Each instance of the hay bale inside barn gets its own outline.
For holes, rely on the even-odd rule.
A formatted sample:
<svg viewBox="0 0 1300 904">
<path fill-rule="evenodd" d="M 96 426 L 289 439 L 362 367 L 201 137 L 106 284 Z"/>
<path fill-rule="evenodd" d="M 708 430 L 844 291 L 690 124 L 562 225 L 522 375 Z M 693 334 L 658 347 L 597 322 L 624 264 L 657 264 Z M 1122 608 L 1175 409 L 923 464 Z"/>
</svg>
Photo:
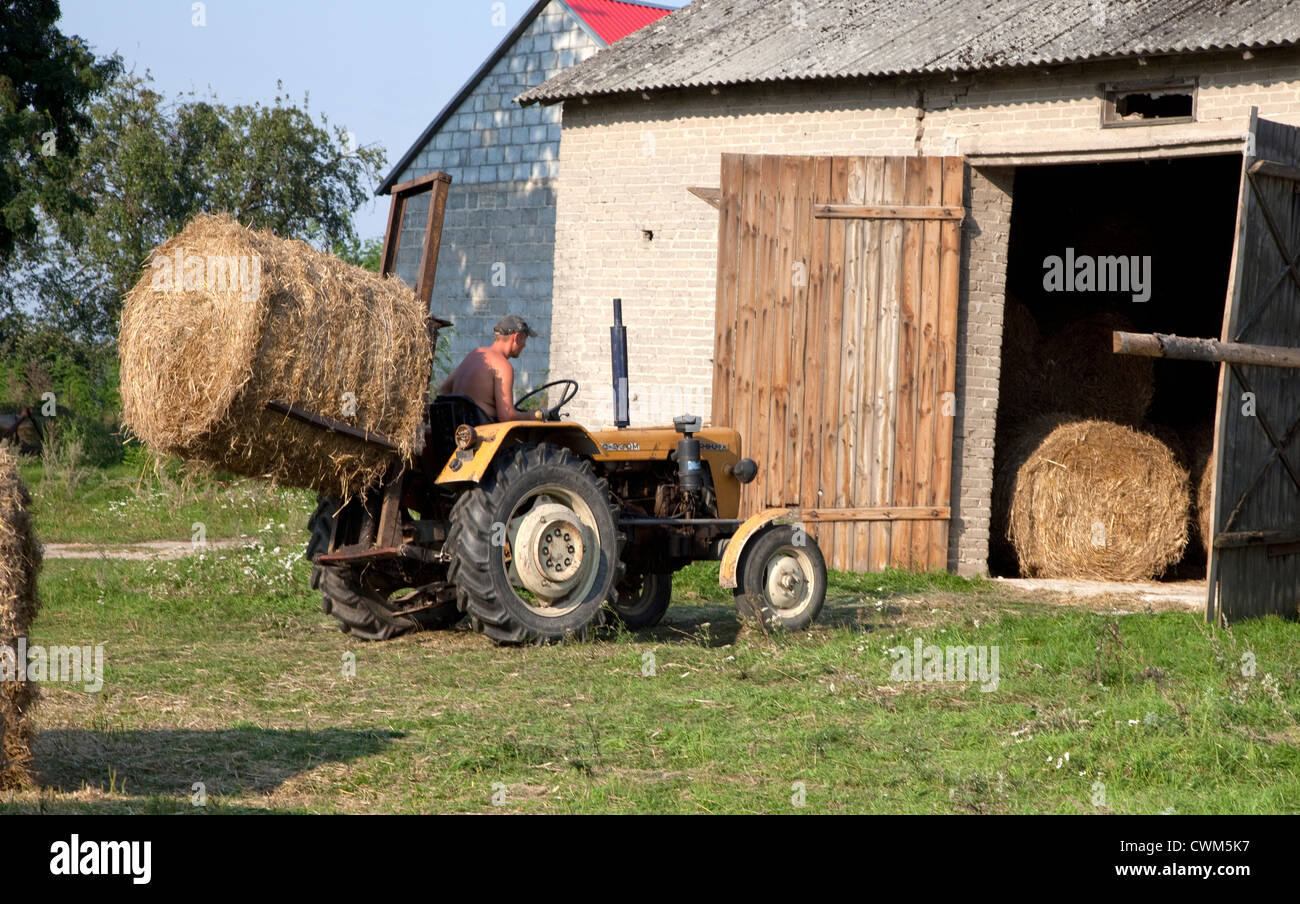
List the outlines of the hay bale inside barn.
<svg viewBox="0 0 1300 904">
<path fill-rule="evenodd" d="M 1107 421 L 1073 421 L 1052 419 L 1034 426 L 1014 451 L 1024 459 L 1009 466 L 1003 480 L 1008 535 L 1024 574 L 1031 577 L 1084 578 L 1127 581 L 1158 578 L 1181 559 L 1188 540 L 1188 474 L 1165 444 L 1147 434 Z"/>
<path fill-rule="evenodd" d="M 17 459 L 10 446 L 0 442 L 0 677 L 0 777 L 0 791 L 28 787 L 31 783 L 31 759 L 32 711 L 37 699 L 37 687 L 33 682 L 16 680 L 19 638 L 27 638 L 39 606 L 37 579 L 43 552 L 32 526 L 30 512 L 31 499 L 17 471 Z"/>
<path fill-rule="evenodd" d="M 1025 345 L 1004 338 L 994 458 L 996 484 L 1003 488 L 1026 454 L 1016 441 L 1028 434 L 1025 409 L 1060 414 L 1071 420 L 1099 420 L 1127 426 L 1160 442 L 1192 480 L 1199 480 L 1208 451 L 1216 401 L 1218 368 L 1214 364 L 1118 355 L 1113 352 L 1112 332 L 1168 332 L 1191 336 L 1217 336 L 1222 330 L 1241 157 L 1222 155 L 1140 163 L 1125 162 L 1018 168 L 1015 178 L 1015 200 L 1008 245 L 1006 329 L 1015 335 L 1025 331 L 1017 324 L 1029 316 L 1043 336 L 1034 353 L 1016 352 Z M 990 570 L 1007 576 L 1027 573 L 1007 539 L 1007 504 L 994 495 L 990 527 Z M 1194 536 L 1198 510 L 1189 502 L 1166 500 L 1148 513 L 1148 525 L 1156 535 L 1182 530 L 1165 522 L 1190 520 Z M 1205 552 L 1201 542 L 1184 543 L 1179 561 L 1160 571 L 1166 579 L 1202 578 L 1206 571 Z M 1189 239 L 1169 230 L 1170 221 L 1201 221 L 1205 226 Z M 1063 282 L 1049 278 L 1053 267 L 1070 260 L 1073 278 Z M 1150 203 L 1140 207 L 1116 200 L 1140 195 Z M 1034 367 L 1039 383 L 1020 374 Z M 1196 194 L 1184 191 L 1188 183 L 1199 186 Z"/>
</svg>

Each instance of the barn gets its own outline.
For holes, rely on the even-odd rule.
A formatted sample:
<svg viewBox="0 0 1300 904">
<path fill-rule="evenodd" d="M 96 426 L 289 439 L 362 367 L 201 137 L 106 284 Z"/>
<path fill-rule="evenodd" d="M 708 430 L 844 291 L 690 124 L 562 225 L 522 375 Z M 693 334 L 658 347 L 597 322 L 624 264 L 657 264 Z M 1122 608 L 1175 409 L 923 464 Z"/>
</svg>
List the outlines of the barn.
<svg viewBox="0 0 1300 904">
<path fill-rule="evenodd" d="M 505 313 L 522 314 L 542 335 L 527 347 L 519 362 L 519 375 L 525 383 L 536 381 L 547 373 L 555 212 L 554 203 L 560 133 L 560 106 L 522 108 L 514 99 L 524 88 L 533 87 L 671 11 L 659 4 L 618 0 L 537 0 L 395 164 L 377 191 L 380 195 L 439 170 L 451 176 L 432 301 L 434 314 L 453 322 L 447 352 L 454 363 L 470 350 L 491 340 L 493 324 Z M 409 253 L 398 257 L 396 271 L 414 285 L 427 195 L 413 197 L 408 220 L 412 234 L 401 237 Z"/>
<path fill-rule="evenodd" d="M 611 423 L 608 352 L 609 298 L 621 297 L 629 334 L 634 424 L 689 408 L 737 426 L 761 468 L 745 504 L 802 506 L 833 567 L 867 571 L 893 566 L 997 573 L 994 477 L 1019 423 L 1049 410 L 1034 394 L 1051 376 L 1026 364 L 1080 359 L 1095 379 L 1059 380 L 1058 407 L 1165 437 L 1195 481 L 1197 436 L 1216 448 L 1211 555 L 1184 555 L 1168 573 L 1209 578 L 1206 605 L 1231 617 L 1295 610 L 1300 584 L 1300 459 L 1292 442 L 1300 416 L 1295 369 L 1216 361 L 1148 360 L 1142 385 L 1113 382 L 1126 366 L 1111 352 L 1111 328 L 1273 346 L 1300 347 L 1300 216 L 1295 189 L 1300 175 L 1300 8 L 1288 0 L 1224 3 L 1213 0 L 1066 0 L 1045 5 L 1006 0 L 819 0 L 790 4 L 748 0 L 698 0 L 519 96 L 527 108 L 563 106 L 550 348 L 552 377 L 576 377 L 585 390 L 573 417 L 593 425 Z M 1016 352 L 1027 326 L 1043 342 L 1028 359 Z"/>
</svg>

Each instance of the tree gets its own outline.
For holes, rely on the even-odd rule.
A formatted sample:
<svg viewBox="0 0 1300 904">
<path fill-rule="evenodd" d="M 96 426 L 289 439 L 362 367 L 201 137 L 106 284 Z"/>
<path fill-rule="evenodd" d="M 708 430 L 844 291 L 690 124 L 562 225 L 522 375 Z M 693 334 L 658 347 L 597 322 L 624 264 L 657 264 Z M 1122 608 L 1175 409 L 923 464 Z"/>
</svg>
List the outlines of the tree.
<svg viewBox="0 0 1300 904">
<path fill-rule="evenodd" d="M 382 263 L 383 245 L 383 238 L 373 237 L 360 242 L 347 240 L 337 243 L 330 249 L 332 254 L 347 262 L 378 274 Z"/>
<path fill-rule="evenodd" d="M 348 132 L 308 113 L 306 98 L 301 109 L 277 94 L 272 105 L 223 106 L 213 98 L 187 95 L 170 104 L 152 88 L 151 76 L 122 75 L 91 109 L 93 134 L 80 145 L 74 188 L 90 205 L 90 210 L 50 210 L 40 257 L 50 267 L 28 284 L 40 295 L 29 300 L 43 316 L 88 339 L 108 339 L 115 331 L 123 296 L 136 282 L 151 249 L 178 231 L 197 212 L 226 212 L 245 225 L 329 247 L 357 245 L 351 213 L 368 198 L 386 160 L 382 148 L 352 146 Z"/>
<path fill-rule="evenodd" d="M 105 436 L 105 461 L 112 445 L 120 453 L 110 430 L 118 412 L 115 338 L 123 297 L 141 276 L 149 252 L 199 212 L 228 212 L 245 225 L 312 242 L 323 248 L 355 248 L 360 260 L 370 252 L 356 238 L 351 213 L 368 198 L 386 160 L 382 148 L 356 146 L 346 131 L 308 113 L 306 98 L 300 107 L 277 95 L 271 105 L 225 106 L 213 98 L 187 95 L 169 101 L 153 88 L 150 75 L 119 75 L 88 108 L 88 117 L 76 126 L 79 143 L 67 163 L 66 198 L 51 192 L 34 195 L 35 211 L 7 222 L 23 235 L 0 277 L 0 400 L 32 404 L 47 390 L 83 415 L 84 437 Z M 0 33 L 0 51 L 8 53 L 9 32 Z"/>
<path fill-rule="evenodd" d="M 81 142 L 91 123 L 85 107 L 122 68 L 118 58 L 98 60 L 78 37 L 64 36 L 55 26 L 60 14 L 57 0 L 0 0 L 0 265 L 11 259 L 18 244 L 32 241 L 38 233 L 37 208 L 66 213 L 88 211 L 90 202 L 70 187 Z"/>
</svg>

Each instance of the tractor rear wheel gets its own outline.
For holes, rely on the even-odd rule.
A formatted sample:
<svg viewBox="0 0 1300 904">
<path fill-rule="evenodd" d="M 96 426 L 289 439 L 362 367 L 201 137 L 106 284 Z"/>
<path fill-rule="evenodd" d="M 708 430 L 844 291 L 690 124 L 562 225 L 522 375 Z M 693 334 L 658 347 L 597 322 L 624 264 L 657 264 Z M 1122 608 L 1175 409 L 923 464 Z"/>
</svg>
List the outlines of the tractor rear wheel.
<svg viewBox="0 0 1300 904">
<path fill-rule="evenodd" d="M 652 572 L 648 573 L 628 572 L 618 584 L 610 607 L 617 619 L 630 631 L 653 627 L 661 621 L 671 601 L 672 585 L 672 572 Z"/>
<path fill-rule="evenodd" d="M 735 599 L 740 617 L 759 621 L 764 627 L 798 630 L 808 627 L 817 617 L 824 604 L 827 588 L 827 567 L 815 539 L 793 526 L 773 525 L 760 530 L 744 547 L 738 569 L 739 579 Z"/>
<path fill-rule="evenodd" d="M 545 444 L 524 444 L 500 453 L 490 473 L 475 487 L 463 493 L 453 509 L 446 547 L 452 558 L 448 577 L 456 586 L 458 606 L 471 618 L 474 627 L 498 643 L 546 643 L 584 636 L 604 619 L 603 606 L 613 593 L 622 540 L 606 480 L 598 477 L 592 465 L 566 448 Z"/>
<path fill-rule="evenodd" d="M 376 566 L 360 570 L 348 566 L 319 564 L 316 559 L 327 552 L 339 503 L 335 500 L 322 497 L 308 525 L 311 534 L 306 557 L 313 562 L 311 586 L 321 591 L 322 610 L 337 620 L 343 632 L 364 640 L 386 640 L 417 631 L 449 628 L 463 617 L 455 603 L 454 590 L 446 583 L 412 588 L 399 576 Z"/>
</svg>

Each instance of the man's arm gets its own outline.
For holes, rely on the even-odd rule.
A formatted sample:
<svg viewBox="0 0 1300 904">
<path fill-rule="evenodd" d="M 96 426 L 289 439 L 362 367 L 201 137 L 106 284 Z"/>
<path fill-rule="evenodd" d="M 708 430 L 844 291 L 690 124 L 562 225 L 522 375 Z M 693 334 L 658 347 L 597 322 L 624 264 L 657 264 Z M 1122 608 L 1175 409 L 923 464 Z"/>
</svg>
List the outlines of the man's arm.
<svg viewBox="0 0 1300 904">
<path fill-rule="evenodd" d="M 454 381 L 454 372 L 450 375 L 437 387 L 437 394 L 440 395 L 450 394 L 451 392 Z"/>
<path fill-rule="evenodd" d="M 537 413 L 517 409 L 514 404 L 513 393 L 513 383 L 514 377 L 513 368 L 507 360 L 502 358 L 491 363 L 494 374 L 494 383 L 496 390 L 496 408 L 498 421 L 510 421 L 533 420 L 539 419 Z"/>
</svg>

